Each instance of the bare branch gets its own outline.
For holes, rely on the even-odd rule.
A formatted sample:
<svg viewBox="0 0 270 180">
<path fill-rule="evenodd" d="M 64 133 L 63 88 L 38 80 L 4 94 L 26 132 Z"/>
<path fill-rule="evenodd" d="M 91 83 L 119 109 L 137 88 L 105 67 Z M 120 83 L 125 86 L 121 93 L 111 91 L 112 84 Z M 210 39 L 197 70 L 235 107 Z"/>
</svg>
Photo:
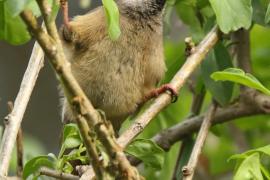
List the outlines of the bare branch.
<svg viewBox="0 0 270 180">
<path fill-rule="evenodd" d="M 233 120 L 237 118 L 255 115 L 262 114 L 270 114 L 270 110 L 263 108 L 266 106 L 270 106 L 270 97 L 254 91 L 256 93 L 250 96 L 249 95 L 249 100 L 241 100 L 237 103 L 224 108 L 218 108 L 213 118 L 212 125 L 214 125 L 226 122 Z M 167 151 L 170 149 L 173 144 L 181 140 L 188 135 L 194 132 L 198 131 L 202 123 L 204 116 L 198 116 L 189 118 L 176 125 L 173 126 L 159 133 L 152 138 L 160 147 Z"/>
<path fill-rule="evenodd" d="M 179 91 L 183 86 L 187 79 L 203 60 L 208 52 L 215 44 L 218 40 L 218 30 L 215 26 L 208 34 L 200 44 L 195 48 L 194 53 L 187 58 L 186 62 L 176 74 L 170 83 L 172 87 Z M 171 102 L 171 95 L 164 93 L 154 100 L 154 101 L 145 112 L 140 115 L 135 121 L 133 125 L 124 132 L 117 140 L 117 141 L 122 147 L 126 147 L 137 135 L 143 131 L 143 130 L 157 114 Z"/>
<path fill-rule="evenodd" d="M 115 172 L 128 178 L 138 179 L 138 173 L 136 169 L 132 167 L 127 159 L 124 154 L 121 147 L 117 144 L 114 136 L 108 129 L 105 124 L 100 115 L 93 107 L 93 106 L 84 93 L 80 87 L 78 83 L 72 74 L 70 64 L 66 59 L 62 48 L 58 34 L 51 37 L 47 34 L 39 27 L 36 19 L 31 11 L 25 10 L 20 14 L 22 18 L 41 46 L 48 57 L 64 89 L 66 96 L 76 118 L 77 123 L 80 130 L 86 146 L 88 154 L 90 155 L 93 162 L 95 172 L 98 177 L 105 178 L 106 175 L 108 175 L 105 167 L 104 166 L 104 161 L 100 160 L 97 150 L 95 140 L 97 134 L 100 141 L 101 141 L 110 157 L 116 170 Z M 56 29 L 55 22 L 53 21 L 49 23 L 44 23 L 50 25 L 46 28 Z M 42 7 L 40 11 L 45 10 L 49 7 Z M 40 3 L 41 6 L 45 6 L 47 4 Z M 47 21 L 47 17 L 43 20 Z"/>
<path fill-rule="evenodd" d="M 23 116 L 30 98 L 32 91 L 34 87 L 40 70 L 43 66 L 43 62 L 44 56 L 43 52 L 38 43 L 35 43 L 29 62 L 29 63 L 21 83 L 20 89 L 15 101 L 14 108 L 10 114 L 8 115 L 8 119 L 7 123 L 1 143 L 0 150 L 0 176 L 7 176 L 9 164 L 10 163 L 11 155 L 21 123 Z"/>
<path fill-rule="evenodd" d="M 79 180 L 79 177 L 71 174 L 67 174 L 62 172 L 57 171 L 44 167 L 43 167 L 39 170 L 40 174 L 41 175 L 45 175 L 51 177 L 52 177 L 63 180 Z"/>
<path fill-rule="evenodd" d="M 233 38 L 235 42 L 236 40 L 236 49 L 238 66 L 246 72 L 249 73 L 253 72 L 252 71 L 250 49 L 250 41 L 249 30 L 241 29 L 233 33 Z"/>
<path fill-rule="evenodd" d="M 196 167 L 198 162 L 199 156 L 200 155 L 204 144 L 208 133 L 211 126 L 211 122 L 216 111 L 217 106 L 218 105 L 214 104 L 209 109 L 204 119 L 199 132 L 194 146 L 189 160 L 187 165 L 183 167 L 182 171 L 183 173 L 183 179 L 186 180 L 192 180 L 195 170 Z"/>
<path fill-rule="evenodd" d="M 182 87 L 188 78 L 201 62 L 209 51 L 215 44 L 218 40 L 218 34 L 219 32 L 216 26 L 208 34 L 204 39 L 194 50 L 193 54 L 189 56 L 186 62 L 179 71 L 175 75 L 171 82 L 172 87 L 179 91 Z M 171 95 L 165 93 L 162 94 L 156 99 L 154 101 L 137 119 L 136 117 L 134 124 L 123 133 L 117 140 L 118 144 L 124 148 L 140 133 L 143 131 L 143 130 L 157 114 L 171 102 Z M 92 171 L 94 171 L 91 168 L 82 175 L 81 180 L 91 179 L 93 176 Z"/>
</svg>

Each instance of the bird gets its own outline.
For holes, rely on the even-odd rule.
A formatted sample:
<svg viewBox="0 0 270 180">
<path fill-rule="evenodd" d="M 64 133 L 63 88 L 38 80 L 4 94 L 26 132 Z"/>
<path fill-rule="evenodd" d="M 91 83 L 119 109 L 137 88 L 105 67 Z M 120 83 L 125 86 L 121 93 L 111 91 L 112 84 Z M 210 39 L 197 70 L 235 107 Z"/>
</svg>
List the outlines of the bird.
<svg viewBox="0 0 270 180">
<path fill-rule="evenodd" d="M 118 131 L 126 118 L 138 110 L 138 108 L 148 100 L 164 92 L 168 92 L 173 96 L 177 96 L 177 91 L 168 84 L 157 87 L 158 84 L 165 75 L 166 67 L 164 58 L 163 39 L 163 24 L 162 20 L 165 2 L 165 0 L 120 0 L 115 2 L 118 7 L 120 16 L 119 23 L 121 34 L 117 40 L 113 40 L 109 37 L 107 27 L 105 10 L 102 6 L 98 7 L 86 14 L 76 16 L 71 20 L 68 19 L 67 11 L 65 1 L 61 3 L 64 13 L 64 24 L 60 32 L 62 42 L 65 55 L 71 66 L 72 73 L 87 96 L 95 108 L 101 110 L 105 113 L 106 117 L 112 124 L 115 131 Z M 75 121 L 75 118 L 65 97 L 62 101 L 62 120 L 66 123 Z"/>
</svg>

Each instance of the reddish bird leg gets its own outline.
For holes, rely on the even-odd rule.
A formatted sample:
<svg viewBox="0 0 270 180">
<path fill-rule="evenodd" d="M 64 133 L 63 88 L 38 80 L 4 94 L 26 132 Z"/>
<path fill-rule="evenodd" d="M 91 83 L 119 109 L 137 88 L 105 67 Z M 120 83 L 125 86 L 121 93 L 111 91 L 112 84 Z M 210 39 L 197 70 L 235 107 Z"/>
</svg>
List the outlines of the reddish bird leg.
<svg viewBox="0 0 270 180">
<path fill-rule="evenodd" d="M 162 86 L 151 91 L 145 98 L 147 100 L 157 97 L 161 94 L 167 91 L 169 91 L 171 95 L 172 99 L 172 103 L 176 102 L 178 98 L 178 94 L 176 90 L 169 84 L 166 84 L 162 85 Z"/>
<path fill-rule="evenodd" d="M 68 29 L 69 27 L 69 21 L 68 8 L 68 4 L 67 0 L 60 0 L 61 8 L 62 9 L 63 21 L 64 27 L 65 25 Z"/>
</svg>

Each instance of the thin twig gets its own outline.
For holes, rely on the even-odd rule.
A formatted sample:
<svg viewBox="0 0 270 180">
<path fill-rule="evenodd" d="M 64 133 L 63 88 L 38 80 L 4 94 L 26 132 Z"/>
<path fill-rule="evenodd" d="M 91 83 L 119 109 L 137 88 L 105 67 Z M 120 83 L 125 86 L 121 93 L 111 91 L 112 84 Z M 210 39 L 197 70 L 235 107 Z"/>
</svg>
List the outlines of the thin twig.
<svg viewBox="0 0 270 180">
<path fill-rule="evenodd" d="M 260 93 L 255 92 L 255 94 L 251 93 L 249 97 L 249 103 L 247 103 L 247 100 L 241 100 L 234 104 L 224 108 L 218 108 L 213 118 L 212 125 L 220 124 L 239 118 L 244 117 L 261 114 L 270 114 L 270 97 Z M 188 135 L 199 130 L 200 127 L 205 116 L 200 115 L 195 117 L 189 118 L 184 120 L 180 123 L 173 126 L 159 133 L 152 138 L 160 147 L 167 151 L 171 148 L 172 145 L 181 140 Z"/>
<path fill-rule="evenodd" d="M 179 91 L 183 86 L 187 79 L 198 66 L 212 47 L 215 45 L 218 40 L 219 30 L 215 26 L 208 34 L 204 39 L 195 49 L 193 55 L 189 56 L 186 62 L 179 71 L 175 75 L 171 82 L 172 87 Z M 171 102 L 171 97 L 168 93 L 164 93 L 157 97 L 153 102 L 135 121 L 133 125 L 124 132 L 117 140 L 118 144 L 122 147 L 125 148 L 137 135 L 143 131 L 143 130 L 157 114 Z M 90 169 L 84 173 L 81 178 L 83 180 L 91 179 L 93 176 L 91 167 Z"/>
<path fill-rule="evenodd" d="M 266 95 L 257 92 L 253 90 L 247 97 L 250 99 L 241 100 L 234 104 L 224 108 L 218 108 L 216 112 L 212 122 L 212 126 L 223 123 L 231 121 L 235 119 L 245 117 L 262 114 L 270 114 L 270 97 Z M 193 117 L 182 120 L 182 122 L 162 131 L 153 137 L 152 140 L 157 143 L 160 147 L 166 151 L 169 151 L 172 146 L 176 143 L 182 140 L 189 135 L 199 130 L 203 121 L 204 117 L 203 115 Z M 94 176 L 93 170 L 90 166 L 89 169 L 82 175 L 81 180 L 88 180 L 89 178 Z M 132 159 L 135 163 L 132 165 L 137 165 L 142 161 Z"/>
<path fill-rule="evenodd" d="M 216 43 L 218 40 L 218 30 L 215 26 L 208 34 L 204 39 L 195 49 L 193 54 L 187 58 L 186 62 L 176 74 L 170 83 L 172 87 L 179 91 L 183 86 L 186 81 L 189 77 L 202 61 L 210 50 Z M 126 147 L 137 135 L 143 131 L 143 130 L 157 114 L 171 102 L 171 97 L 168 93 L 164 93 L 154 100 L 154 101 L 145 112 L 140 115 L 135 121 L 133 125 L 124 132 L 117 140 L 117 141 L 122 147 Z"/>
<path fill-rule="evenodd" d="M 52 177 L 63 180 L 79 180 L 79 177 L 74 175 L 65 173 L 58 171 L 53 170 L 45 167 L 43 167 L 39 170 L 40 174 L 41 175 L 45 175 L 51 177 Z"/>
<path fill-rule="evenodd" d="M 192 149 L 194 145 L 194 141 L 195 141 L 191 134 L 185 138 L 182 142 L 179 152 L 174 171 L 172 179 L 182 179 L 182 168 L 187 162 L 190 156 L 191 152 Z M 191 113 L 190 117 L 198 116 L 200 114 L 204 100 L 206 92 L 204 85 L 198 93 L 194 92 L 193 97 L 190 113 Z"/>
<path fill-rule="evenodd" d="M 211 122 L 213 118 L 216 111 L 217 105 L 215 104 L 213 104 L 209 109 L 204 119 L 199 132 L 194 146 L 187 165 L 183 167 L 182 171 L 183 173 L 183 179 L 186 180 L 192 180 L 199 158 L 200 155 L 208 133 L 211 126 Z"/>
<path fill-rule="evenodd" d="M 24 153 L 23 148 L 23 132 L 21 126 L 20 129 L 19 129 L 16 141 L 17 153 L 17 175 L 18 177 L 22 177 L 23 171 L 23 151 Z"/>
<path fill-rule="evenodd" d="M 257 92 L 253 90 L 253 93 L 250 93 L 248 97 L 250 99 L 245 101 L 241 100 L 234 104 L 224 108 L 218 108 L 215 114 L 211 125 L 213 126 L 224 123 L 234 120 L 238 118 L 246 117 L 263 114 L 270 114 L 270 97 L 266 95 Z M 160 132 L 151 139 L 158 144 L 164 151 L 169 151 L 171 147 L 176 143 L 184 139 L 191 134 L 198 131 L 200 128 L 202 123 L 205 116 L 200 114 L 199 116 L 191 117 L 183 120 L 179 123 L 171 127 Z M 141 161 L 137 159 L 132 158 L 132 165 L 138 165 Z"/>
<path fill-rule="evenodd" d="M 17 136 L 16 140 L 16 144 L 17 160 L 17 169 L 16 171 L 17 177 L 22 177 L 23 169 L 23 136 L 22 127 L 20 126 Z M 10 114 L 11 113 L 14 107 L 12 102 L 10 101 L 6 104 L 8 104 L 8 108 Z"/>
<path fill-rule="evenodd" d="M 1 142 L 0 149 L 0 176 L 7 176 L 9 164 L 10 163 L 11 155 L 15 143 L 19 128 L 20 128 L 22 119 L 24 114 L 31 95 L 33 89 L 35 85 L 39 72 L 43 65 L 44 54 L 38 43 L 35 43 L 29 62 L 29 63 L 21 83 L 20 89 L 15 101 L 14 108 L 8 117 L 7 125 L 4 132 L 3 138 Z"/>
<path fill-rule="evenodd" d="M 95 139 L 97 134 L 97 136 L 104 146 L 108 154 L 110 159 L 114 162 L 116 162 L 112 164 L 115 165 L 116 171 L 112 171 L 117 173 L 121 176 L 128 178 L 138 179 L 139 177 L 137 170 L 131 166 L 129 162 L 125 156 L 122 149 L 116 142 L 115 138 L 106 126 L 99 113 L 97 112 L 80 87 L 78 83 L 72 74 L 70 64 L 66 59 L 62 48 L 58 34 L 54 34 L 52 37 L 45 33 L 38 25 L 37 20 L 34 16 L 32 12 L 28 10 L 24 10 L 20 15 L 41 46 L 48 57 L 64 89 L 65 94 L 76 118 L 77 123 L 80 130 L 86 146 L 88 154 L 90 155 L 93 162 L 95 172 L 98 177 L 105 178 L 106 170 L 104 166 L 104 161 L 100 161 L 96 146 Z M 51 21 L 52 22 L 44 24 L 48 24 L 47 28 L 49 28 L 53 30 L 56 29 L 55 22 Z M 48 8 L 46 7 L 41 8 L 41 11 Z M 44 3 L 40 3 L 40 5 L 44 6 Z M 92 132 L 95 130 L 96 134 Z M 47 18 L 44 19 L 46 22 Z M 90 130 L 89 125 L 91 128 Z"/>
</svg>

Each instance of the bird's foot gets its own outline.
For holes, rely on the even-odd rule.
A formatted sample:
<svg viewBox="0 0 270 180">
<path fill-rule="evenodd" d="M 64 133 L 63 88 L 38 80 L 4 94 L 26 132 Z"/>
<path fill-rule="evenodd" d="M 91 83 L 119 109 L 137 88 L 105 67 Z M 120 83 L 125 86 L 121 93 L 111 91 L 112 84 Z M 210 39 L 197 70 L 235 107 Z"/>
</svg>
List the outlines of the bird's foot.
<svg viewBox="0 0 270 180">
<path fill-rule="evenodd" d="M 178 93 L 174 87 L 173 87 L 169 84 L 165 84 L 161 86 L 160 87 L 153 90 L 145 97 L 146 101 L 150 99 L 158 97 L 159 95 L 165 92 L 169 92 L 171 96 L 172 100 L 172 103 L 176 102 L 178 98 Z"/>
<path fill-rule="evenodd" d="M 69 28 L 69 21 L 68 8 L 68 4 L 67 0 L 60 0 L 60 3 L 62 11 L 63 19 L 63 23 L 65 27 Z"/>
</svg>

